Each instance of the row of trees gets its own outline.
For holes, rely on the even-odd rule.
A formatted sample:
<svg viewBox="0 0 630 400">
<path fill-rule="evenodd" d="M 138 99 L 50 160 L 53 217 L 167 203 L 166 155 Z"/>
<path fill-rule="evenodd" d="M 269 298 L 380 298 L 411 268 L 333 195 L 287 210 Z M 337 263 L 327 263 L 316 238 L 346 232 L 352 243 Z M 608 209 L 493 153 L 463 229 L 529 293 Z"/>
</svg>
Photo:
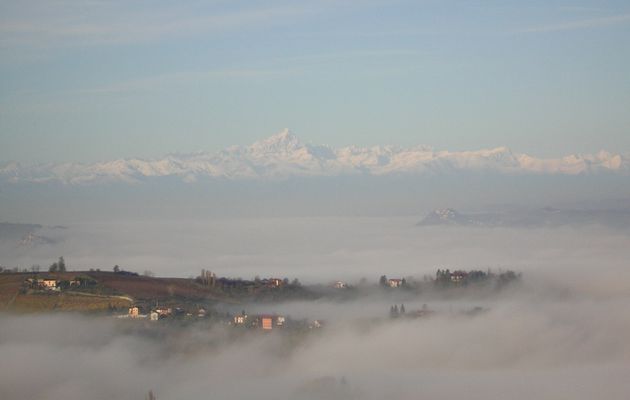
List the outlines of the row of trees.
<svg viewBox="0 0 630 400">
<path fill-rule="evenodd" d="M 53 263 L 49 268 L 49 272 L 66 272 L 66 266 L 65 261 L 63 257 L 59 257 L 58 261 Z"/>
<path fill-rule="evenodd" d="M 52 273 L 59 272 L 67 272 L 66 264 L 64 258 L 65 257 L 59 257 L 58 261 L 50 265 L 48 271 Z M 138 276 L 138 273 L 126 271 L 122 269 L 118 264 L 113 267 L 113 272 L 119 274 L 131 275 Z M 156 275 L 153 272 L 146 270 L 142 275 L 152 277 Z M 34 272 L 39 272 L 39 265 L 35 265 L 30 269 Z M 100 272 L 100 269 L 90 269 L 90 271 L 95 272 Z"/>
<path fill-rule="evenodd" d="M 29 272 L 36 273 L 40 272 L 40 265 L 35 264 L 30 267 L 30 271 L 28 268 L 21 269 L 17 267 L 11 268 L 5 268 L 0 265 L 0 273 L 4 272 L 9 273 L 17 273 L 22 272 L 26 273 Z M 50 272 L 66 272 L 66 266 L 64 258 L 60 257 L 58 261 L 51 264 L 48 270 Z"/>
<path fill-rule="evenodd" d="M 398 305 L 394 305 L 390 307 L 390 317 L 395 318 L 399 316 L 399 315 L 403 315 L 407 312 L 406 311 L 404 304 L 401 304 L 399 309 Z"/>
</svg>

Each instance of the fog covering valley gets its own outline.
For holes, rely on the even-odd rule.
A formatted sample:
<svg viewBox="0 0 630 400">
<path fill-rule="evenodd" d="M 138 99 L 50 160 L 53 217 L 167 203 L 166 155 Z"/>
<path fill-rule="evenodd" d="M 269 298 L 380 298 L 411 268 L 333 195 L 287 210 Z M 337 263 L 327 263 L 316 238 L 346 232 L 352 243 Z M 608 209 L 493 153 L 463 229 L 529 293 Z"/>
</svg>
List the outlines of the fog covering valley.
<svg viewBox="0 0 630 400">
<path fill-rule="evenodd" d="M 628 381 L 630 350 L 627 340 L 630 328 L 627 291 L 604 288 L 601 281 L 590 284 L 584 275 L 540 284 L 526 280 L 522 287 L 483 302 L 488 311 L 472 317 L 457 312 L 475 302 L 428 303 L 439 312 L 429 319 L 384 321 L 369 324 L 356 319 L 385 314 L 387 303 L 375 299 L 358 303 L 321 303 L 305 307 L 300 304 L 282 305 L 288 310 L 315 313 L 330 318 L 326 329 L 295 340 L 277 332 L 267 335 L 252 331 L 235 339 L 227 326 L 204 326 L 144 328 L 133 322 L 76 315 L 4 315 L 0 327 L 0 351 L 3 373 L 0 377 L 0 394 L 3 399 L 73 399 L 142 398 L 150 388 L 161 398 L 243 398 L 253 396 L 264 399 L 295 398 L 329 399 L 434 398 L 492 398 L 591 399 L 598 395 L 608 399 L 625 399 L 630 388 Z M 604 268 L 598 272 L 625 278 Z"/>
<path fill-rule="evenodd" d="M 146 270 L 161 276 L 195 277 L 203 267 L 223 276 L 251 278 L 257 275 L 297 278 L 306 283 L 327 283 L 340 279 L 358 280 L 364 278 L 374 281 L 381 275 L 421 277 L 425 274 L 434 274 L 436 268 L 465 269 L 512 269 L 524 272 L 548 273 L 571 271 L 572 276 L 586 272 L 599 276 L 607 276 L 595 272 L 602 268 L 624 269 L 627 265 L 629 230 L 590 225 L 524 229 L 444 226 L 415 226 L 420 218 L 402 217 L 311 217 L 174 220 L 86 222 L 55 226 L 45 226 L 35 231 L 35 236 L 47 239 L 25 244 L 16 239 L 0 241 L 3 267 L 29 268 L 36 263 L 44 269 L 59 256 L 65 256 L 69 269 L 84 270 L 94 268 L 109 270 L 115 265 L 141 273 Z"/>
<path fill-rule="evenodd" d="M 494 228 L 443 226 L 416 226 L 419 217 L 289 217 L 97 221 L 43 227 L 37 232 L 53 241 L 20 245 L 2 242 L 2 265 L 46 265 L 63 254 L 70 269 L 110 268 L 115 264 L 137 273 L 148 269 L 159 276 L 196 276 L 203 267 L 223 276 L 250 278 L 256 275 L 298 278 L 305 284 L 327 284 L 339 279 L 355 283 L 365 278 L 368 286 L 376 284 L 380 275 L 421 279 L 426 275 L 434 276 L 437 268 L 521 271 L 523 279 L 499 292 L 470 290 L 459 294 L 422 293 L 417 296 L 371 290 L 364 296 L 348 301 L 328 299 L 274 303 L 216 305 L 220 312 L 278 313 L 297 318 L 317 318 L 326 322 L 324 328 L 301 336 L 278 331 L 267 334 L 257 331 L 235 334 L 232 327 L 218 324 L 161 325 L 82 314 L 4 314 L 0 316 L 0 399 L 142 399 L 150 389 L 161 399 L 257 398 L 268 399 L 451 399 L 455 398 L 572 399 L 626 399 L 630 389 L 630 315 L 626 312 L 630 303 L 629 232 L 604 225 L 566 226 L 547 228 Z M 408 311 L 426 306 L 435 313 L 426 319 L 388 319 L 390 305 L 404 303 Z M 476 306 L 484 311 L 471 313 Z"/>
</svg>

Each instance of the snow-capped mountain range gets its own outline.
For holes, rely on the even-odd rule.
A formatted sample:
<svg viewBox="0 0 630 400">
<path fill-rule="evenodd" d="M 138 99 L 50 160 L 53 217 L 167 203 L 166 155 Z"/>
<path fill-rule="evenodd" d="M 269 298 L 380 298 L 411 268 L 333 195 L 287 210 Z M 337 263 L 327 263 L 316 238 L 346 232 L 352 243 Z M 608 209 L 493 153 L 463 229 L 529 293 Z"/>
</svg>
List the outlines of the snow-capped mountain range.
<svg viewBox="0 0 630 400">
<path fill-rule="evenodd" d="M 202 177 L 235 179 L 281 179 L 299 176 L 334 176 L 360 174 L 379 176 L 391 174 L 436 174 L 463 171 L 484 171 L 511 174 L 586 174 L 602 172 L 630 173 L 630 156 L 602 151 L 596 154 L 582 155 L 570 155 L 555 159 L 541 159 L 525 154 L 514 153 L 506 147 L 462 152 L 437 151 L 427 146 L 416 146 L 409 148 L 390 146 L 332 148 L 324 145 L 305 144 L 287 129 L 249 146 L 233 146 L 214 154 L 207 153 L 177 154 L 154 160 L 124 159 L 92 164 L 72 163 L 29 165 L 10 163 L 0 166 L 0 182 L 60 182 L 66 184 L 91 184 L 111 182 L 139 182 L 151 177 L 176 177 L 190 183 Z"/>
</svg>

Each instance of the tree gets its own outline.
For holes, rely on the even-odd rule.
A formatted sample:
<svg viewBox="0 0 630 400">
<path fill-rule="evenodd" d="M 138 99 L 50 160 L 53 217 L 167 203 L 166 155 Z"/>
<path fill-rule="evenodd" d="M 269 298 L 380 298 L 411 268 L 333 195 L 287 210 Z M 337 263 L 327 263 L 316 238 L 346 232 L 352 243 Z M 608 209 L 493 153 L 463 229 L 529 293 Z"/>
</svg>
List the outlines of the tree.
<svg viewBox="0 0 630 400">
<path fill-rule="evenodd" d="M 117 265 L 116 264 L 113 268 L 114 273 L 119 273 L 120 271 L 120 267 Z"/>
<path fill-rule="evenodd" d="M 395 318 L 398 317 L 399 313 L 399 311 L 397 305 L 395 305 L 390 307 L 390 316 L 391 318 Z"/>
<path fill-rule="evenodd" d="M 66 272 L 66 268 L 65 261 L 63 257 L 59 257 L 58 266 L 58 271 L 61 272 Z"/>
<path fill-rule="evenodd" d="M 49 268 L 49 272 L 54 273 L 58 271 L 59 267 L 57 262 L 51 264 Z"/>
</svg>

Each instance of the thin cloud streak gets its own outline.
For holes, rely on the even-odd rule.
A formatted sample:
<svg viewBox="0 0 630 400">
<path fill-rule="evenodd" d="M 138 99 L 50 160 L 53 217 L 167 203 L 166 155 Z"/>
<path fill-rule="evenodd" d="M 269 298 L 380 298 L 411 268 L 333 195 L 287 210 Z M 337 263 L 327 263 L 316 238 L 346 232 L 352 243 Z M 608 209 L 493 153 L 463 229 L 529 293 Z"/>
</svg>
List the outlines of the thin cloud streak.
<svg viewBox="0 0 630 400">
<path fill-rule="evenodd" d="M 0 46 L 5 47 L 31 45 L 56 45 L 60 46 L 79 45 L 105 45 L 138 43 L 161 39 L 168 36 L 182 36 L 203 34 L 214 31 L 219 32 L 261 24 L 278 22 L 287 17 L 295 17 L 310 13 L 314 10 L 308 7 L 284 6 L 245 10 L 211 15 L 187 15 L 180 10 L 167 10 L 148 12 L 138 12 L 124 13 L 120 10 L 112 9 L 96 13 L 88 13 L 88 16 L 46 15 L 18 18 L 5 17 L 0 20 Z"/>
<path fill-rule="evenodd" d="M 336 64 L 357 58 L 376 58 L 391 57 L 395 58 L 420 56 L 422 52 L 411 49 L 376 49 L 374 50 L 352 50 L 344 52 L 315 54 L 292 57 L 280 57 L 269 61 L 266 66 L 214 68 L 173 72 L 153 75 L 140 78 L 124 80 L 75 90 L 57 90 L 53 92 L 45 92 L 34 90 L 27 92 L 15 93 L 6 101 L 14 101 L 18 98 L 27 98 L 30 102 L 35 97 L 64 94 L 77 94 L 81 95 L 96 94 L 116 94 L 136 92 L 153 92 L 176 86 L 193 84 L 198 85 L 204 82 L 217 79 L 250 79 L 284 77 L 303 74 L 317 67 Z M 381 66 L 375 69 L 381 72 L 392 74 L 399 73 L 404 69 L 396 62 L 397 69 L 389 70 Z M 0 98 L 0 104 L 4 103 Z"/>
</svg>

